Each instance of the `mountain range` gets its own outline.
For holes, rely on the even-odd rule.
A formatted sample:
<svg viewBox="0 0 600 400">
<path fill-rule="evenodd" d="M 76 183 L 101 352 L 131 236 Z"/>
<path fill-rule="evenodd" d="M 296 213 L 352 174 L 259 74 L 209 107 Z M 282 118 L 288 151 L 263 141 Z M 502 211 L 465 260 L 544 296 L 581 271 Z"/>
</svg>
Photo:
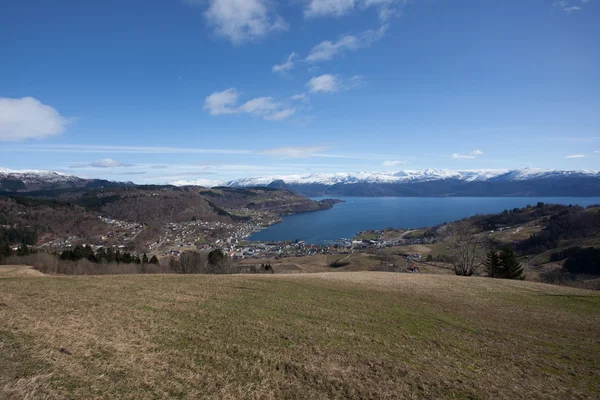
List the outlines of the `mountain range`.
<svg viewBox="0 0 600 400">
<path fill-rule="evenodd" d="M 584 171 L 548 170 L 524 168 L 509 170 L 466 170 L 460 171 L 445 169 L 407 170 L 395 172 L 323 173 L 303 175 L 271 176 L 239 179 L 226 182 L 219 182 L 213 184 L 230 187 L 242 187 L 265 186 L 284 189 L 308 196 L 476 196 L 600 196 L 600 171 Z M 175 181 L 170 184 L 181 186 L 201 184 L 194 181 Z"/>
<path fill-rule="evenodd" d="M 252 187 L 263 186 L 288 190 L 308 196 L 600 196 L 600 172 L 587 170 L 572 171 L 562 170 L 546 170 L 530 168 L 507 170 L 456 170 L 442 169 L 406 170 L 395 172 L 321 173 L 302 175 L 281 175 L 246 178 L 228 181 L 182 180 L 170 182 L 172 186 Z M 35 170 L 16 171 L 0 168 L 0 191 L 9 192 L 104 186 L 134 186 L 131 182 L 122 183 L 98 179 L 86 179 L 53 171 Z"/>
</svg>

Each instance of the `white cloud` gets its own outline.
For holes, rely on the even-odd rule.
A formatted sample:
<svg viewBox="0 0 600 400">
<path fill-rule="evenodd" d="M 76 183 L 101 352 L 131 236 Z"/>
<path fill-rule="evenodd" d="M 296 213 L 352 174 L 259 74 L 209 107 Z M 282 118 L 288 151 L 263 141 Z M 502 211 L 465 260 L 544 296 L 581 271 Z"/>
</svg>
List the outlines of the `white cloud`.
<svg viewBox="0 0 600 400">
<path fill-rule="evenodd" d="M 387 10 L 396 12 L 398 6 L 406 4 L 408 0 L 308 0 L 304 12 L 305 17 L 309 18 L 331 16 L 336 17 L 340 17 L 355 10 L 364 10 L 371 7 L 379 8 L 381 17 L 381 10 Z"/>
<path fill-rule="evenodd" d="M 346 51 L 354 51 L 362 47 L 366 47 L 383 37 L 388 28 L 388 25 L 382 25 L 378 30 L 368 30 L 356 35 L 347 34 L 341 37 L 336 41 L 331 41 L 327 40 L 320 43 L 314 47 L 306 58 L 307 62 L 313 63 L 321 61 L 330 60 L 336 56 Z"/>
<path fill-rule="evenodd" d="M 294 59 L 297 58 L 297 54 L 293 52 L 288 56 L 287 61 L 282 64 L 275 65 L 272 67 L 272 71 L 275 72 L 282 72 L 287 71 L 293 68 L 294 66 Z"/>
<path fill-rule="evenodd" d="M 276 121 L 285 119 L 294 113 L 296 109 L 284 108 L 282 103 L 276 101 L 271 97 L 260 97 L 249 100 L 238 107 L 236 106 L 240 96 L 234 88 L 230 88 L 223 91 L 213 93 L 205 98 L 204 109 L 214 116 L 230 114 L 237 114 L 244 113 L 256 116 L 260 116 L 267 120 L 271 120 Z"/>
<path fill-rule="evenodd" d="M 452 154 L 452 158 L 455 159 L 475 159 L 477 156 L 485 154 L 480 150 L 474 150 L 467 154 L 463 154 L 457 153 Z"/>
<path fill-rule="evenodd" d="M 594 151 L 595 155 L 596 154 L 600 153 L 600 151 Z"/>
<path fill-rule="evenodd" d="M 297 94 L 290 97 L 291 100 L 305 102 L 303 103 L 309 102 L 310 98 L 309 100 L 308 94 L 307 96 L 306 93 L 299 93 L 301 94 Z"/>
<path fill-rule="evenodd" d="M 272 32 L 288 30 L 289 25 L 275 10 L 276 3 L 269 0 L 209 0 L 209 5 L 204 14 L 208 22 L 214 29 L 217 34 L 224 37 L 237 45 L 245 42 L 257 40 Z M 207 2 L 204 0 L 186 0 L 187 3 L 195 5 L 202 5 Z"/>
<path fill-rule="evenodd" d="M 476 158 L 476 156 L 470 155 L 466 155 L 457 153 L 453 153 L 455 154 L 452 154 L 452 158 L 455 159 L 472 159 Z"/>
<path fill-rule="evenodd" d="M 248 149 L 237 149 L 233 148 L 223 149 L 197 148 L 191 147 L 143 146 L 104 145 L 58 144 L 54 145 L 50 144 L 39 145 L 33 144 L 28 144 L 27 146 L 10 148 L 0 147 L 0 152 L 7 151 L 32 152 L 76 153 L 81 154 L 85 153 L 94 154 L 197 154 L 251 156 L 258 153 Z M 387 154 L 365 153 L 328 153 L 316 152 L 319 149 L 323 150 L 328 147 L 315 146 L 311 147 L 315 153 L 312 156 L 321 158 L 379 160 L 387 160 L 392 159 L 398 155 Z M 150 168 L 157 168 L 154 164 Z"/>
<path fill-rule="evenodd" d="M 404 160 L 387 160 L 389 161 L 385 161 L 381 164 L 384 166 L 388 166 L 388 167 L 400 165 L 405 164 L 408 162 Z"/>
<path fill-rule="evenodd" d="M 265 115 L 265 119 L 273 121 L 277 121 L 286 119 L 293 115 L 296 111 L 296 109 L 292 108 L 288 108 L 280 111 L 275 112 L 266 116 Z"/>
<path fill-rule="evenodd" d="M 220 92 L 215 92 L 210 95 L 205 99 L 204 108 L 206 110 L 212 115 L 233 114 L 237 111 L 232 107 L 237 103 L 239 96 L 237 92 L 234 88 L 230 88 Z"/>
<path fill-rule="evenodd" d="M 570 159 L 585 158 L 586 156 L 582 154 L 576 154 L 572 155 L 569 155 L 564 158 Z"/>
<path fill-rule="evenodd" d="M 335 92 L 340 90 L 341 86 L 340 80 L 337 76 L 329 74 L 325 74 L 320 76 L 311 78 L 307 84 L 310 92 Z"/>
<path fill-rule="evenodd" d="M 314 47 L 306 58 L 306 61 L 310 62 L 314 62 L 326 60 L 330 60 L 337 54 L 346 50 L 355 50 L 359 48 L 359 41 L 356 36 L 350 35 L 345 35 L 335 42 L 327 40 L 320 43 Z"/>
<path fill-rule="evenodd" d="M 238 112 L 251 114 L 256 115 L 267 115 L 273 112 L 279 108 L 280 104 L 276 102 L 270 97 L 258 97 L 250 100 L 240 106 L 237 110 Z"/>
<path fill-rule="evenodd" d="M 193 154 L 242 155 L 251 154 L 251 150 L 233 149 L 212 149 L 184 147 L 150 146 L 132 146 L 110 145 L 75 145 L 71 144 L 53 145 L 30 145 L 17 149 L 18 151 L 35 152 L 46 152 L 83 153 L 112 153 L 135 154 Z"/>
<path fill-rule="evenodd" d="M 282 147 L 270 149 L 263 150 L 259 152 L 261 154 L 284 157 L 287 158 L 304 158 L 317 155 L 317 153 L 321 153 L 329 148 L 328 147 L 320 146 L 300 146 L 298 147 Z"/>
<path fill-rule="evenodd" d="M 378 17 L 381 22 L 385 22 L 394 17 L 398 17 L 402 15 L 402 11 L 400 9 L 393 7 L 382 7 L 379 12 Z"/>
<path fill-rule="evenodd" d="M 84 163 L 74 164 L 68 167 L 71 168 L 106 168 L 127 167 L 131 167 L 135 165 L 126 163 L 115 160 L 110 158 L 99 160 L 88 163 Z"/>
<path fill-rule="evenodd" d="M 63 133 L 71 120 L 60 115 L 57 110 L 31 97 L 24 97 L 22 98 L 0 98 L 0 141 L 16 141 L 28 139 L 39 139 Z"/>
<path fill-rule="evenodd" d="M 359 75 L 353 75 L 349 80 L 348 84 L 344 85 L 346 86 L 346 89 L 350 89 L 358 87 L 364 85 L 365 83 L 363 79 L 363 76 Z"/>
<path fill-rule="evenodd" d="M 572 12 L 579 11 L 582 9 L 581 7 L 576 5 L 571 5 L 576 2 L 569 0 L 556 0 L 558 1 L 554 1 L 553 6 L 555 7 L 562 8 L 564 12 L 568 13 L 566 14 L 571 14 Z M 583 4 L 588 3 L 589 0 L 581 0 L 582 5 Z"/>
<path fill-rule="evenodd" d="M 341 16 L 355 9 L 355 0 L 310 0 L 304 11 L 305 17 L 337 16 Z"/>
</svg>

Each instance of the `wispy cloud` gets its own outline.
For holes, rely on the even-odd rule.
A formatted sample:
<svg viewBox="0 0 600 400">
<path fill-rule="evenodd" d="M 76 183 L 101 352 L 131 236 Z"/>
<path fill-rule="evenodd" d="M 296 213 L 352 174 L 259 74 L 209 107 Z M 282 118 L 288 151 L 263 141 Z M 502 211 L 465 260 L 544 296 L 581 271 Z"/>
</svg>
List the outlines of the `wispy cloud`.
<svg viewBox="0 0 600 400">
<path fill-rule="evenodd" d="M 453 153 L 451 157 L 454 159 L 473 159 L 477 158 L 477 156 L 485 154 L 480 150 L 475 150 L 467 154 Z"/>
<path fill-rule="evenodd" d="M 87 163 L 79 163 L 70 165 L 69 168 L 108 168 L 127 167 L 131 167 L 135 165 L 127 163 L 108 158 L 104 159 Z"/>
<path fill-rule="evenodd" d="M 309 53 L 304 59 L 299 59 L 297 53 L 293 52 L 289 55 L 284 63 L 275 65 L 271 68 L 273 72 L 282 73 L 290 70 L 295 67 L 297 63 L 304 63 L 313 64 L 324 61 L 330 60 L 347 52 L 354 51 L 369 46 L 383 37 L 389 28 L 389 24 L 384 24 L 377 29 L 364 31 L 357 34 L 347 34 L 340 37 L 336 40 L 325 40 L 314 46 Z"/>
<path fill-rule="evenodd" d="M 369 46 L 369 45 L 383 37 L 388 29 L 388 25 L 386 24 L 375 30 L 368 30 L 356 35 L 349 34 L 341 37 L 335 41 L 325 40 L 314 47 L 304 61 L 312 63 L 329 60 L 348 51 L 354 51 L 360 48 Z"/>
<path fill-rule="evenodd" d="M 186 147 L 152 146 L 130 146 L 108 145 L 84 145 L 74 144 L 52 145 L 38 145 L 32 144 L 22 147 L 11 147 L 10 149 L 0 148 L 0 151 L 39 152 L 51 152 L 102 154 L 188 154 L 221 155 L 254 156 L 258 154 L 282 156 L 283 150 L 278 151 L 271 149 L 257 151 L 245 149 L 217 149 Z M 299 151 L 297 147 L 279 147 L 275 149 L 296 149 L 294 150 L 288 150 L 286 154 L 310 154 L 311 157 L 339 159 L 387 160 L 393 159 L 399 155 L 370 153 L 335 153 L 323 152 L 331 146 L 301 146 Z M 149 165 L 136 164 L 135 167 L 146 167 L 154 169 L 159 169 L 174 168 L 170 165 L 161 165 L 147 164 Z"/>
<path fill-rule="evenodd" d="M 456 153 L 453 153 L 452 156 L 453 159 L 474 159 L 477 157 L 473 155 L 468 155 Z"/>
<path fill-rule="evenodd" d="M 305 93 L 299 93 L 301 94 L 297 94 L 290 97 L 291 100 L 297 101 L 304 102 L 304 103 L 309 102 L 309 96 Z"/>
<path fill-rule="evenodd" d="M 287 158 L 304 158 L 317 155 L 327 150 L 329 147 L 321 146 L 300 146 L 296 147 L 281 147 L 263 150 L 257 153 Z"/>
<path fill-rule="evenodd" d="M 245 42 L 257 40 L 272 32 L 285 31 L 289 28 L 289 24 L 277 13 L 276 8 L 277 3 L 269 0 L 184 0 L 186 3 L 203 7 L 208 3 L 208 7 L 204 13 L 205 17 L 209 25 L 213 27 L 216 34 L 225 38 L 237 45 L 241 44 Z"/>
<path fill-rule="evenodd" d="M 56 110 L 50 106 L 43 104 L 38 100 L 32 97 L 14 98 L 0 98 L 0 141 L 18 141 L 28 139 L 39 139 L 63 133 L 68 125 L 72 120 L 64 117 Z"/>
<path fill-rule="evenodd" d="M 108 153 L 141 154 L 205 154 L 228 155 L 241 155 L 252 154 L 251 150 L 231 149 L 213 149 L 186 147 L 148 146 L 130 146 L 108 145 L 83 145 L 79 144 L 47 145 L 38 145 L 33 144 L 20 148 L 11 148 L 10 151 L 39 152 L 45 152 L 50 151 L 54 152 L 77 153 L 97 153 L 95 154 Z M 1 152 L 5 148 L 0 148 Z"/>
<path fill-rule="evenodd" d="M 120 172 L 115 174 L 118 175 L 133 175 L 131 176 L 138 175 L 144 175 L 147 173 L 144 171 L 133 171 L 129 172 Z"/>
<path fill-rule="evenodd" d="M 582 10 L 582 5 L 587 3 L 590 1 L 588 0 L 556 0 L 558 1 L 554 1 L 553 6 L 559 8 L 561 8 L 565 13 L 570 14 L 574 12 Z"/>
<path fill-rule="evenodd" d="M 294 64 L 294 59 L 298 58 L 297 57 L 297 53 L 292 52 L 284 63 L 272 66 L 272 71 L 275 72 L 284 72 L 289 70 L 293 68 L 295 63 Z"/>
<path fill-rule="evenodd" d="M 335 75 L 325 74 L 320 76 L 311 78 L 307 84 L 310 92 L 338 92 L 341 88 L 341 83 L 339 77 Z"/>
<path fill-rule="evenodd" d="M 406 164 L 408 162 L 405 160 L 387 160 L 382 163 L 383 166 L 389 167 Z"/>
<path fill-rule="evenodd" d="M 294 108 L 287 108 L 270 114 L 263 117 L 267 120 L 273 121 L 277 121 L 286 119 L 293 115 L 296 111 Z"/>
<path fill-rule="evenodd" d="M 574 155 L 569 155 L 564 158 L 569 159 L 585 158 L 587 156 L 583 154 L 572 154 Z"/>
<path fill-rule="evenodd" d="M 371 7 L 375 7 L 379 9 L 380 19 L 382 10 L 388 10 L 388 13 L 396 13 L 399 7 L 406 4 L 408 0 L 308 0 L 304 10 L 305 17 L 309 18 L 324 17 L 328 16 L 333 17 L 339 17 L 357 10 L 364 10 Z"/>
<path fill-rule="evenodd" d="M 277 121 L 286 119 L 297 111 L 293 108 L 285 107 L 283 103 L 275 101 L 272 97 L 260 97 L 252 99 L 237 107 L 239 95 L 235 88 L 230 88 L 220 92 L 215 92 L 206 97 L 204 104 L 204 109 L 214 116 L 230 114 L 237 114 L 244 113 L 262 117 L 267 120 Z"/>
<path fill-rule="evenodd" d="M 204 109 L 208 111 L 212 115 L 235 114 L 236 110 L 233 106 L 237 103 L 239 96 L 237 92 L 234 88 L 230 88 L 219 92 L 215 92 L 206 97 L 204 104 Z"/>
</svg>

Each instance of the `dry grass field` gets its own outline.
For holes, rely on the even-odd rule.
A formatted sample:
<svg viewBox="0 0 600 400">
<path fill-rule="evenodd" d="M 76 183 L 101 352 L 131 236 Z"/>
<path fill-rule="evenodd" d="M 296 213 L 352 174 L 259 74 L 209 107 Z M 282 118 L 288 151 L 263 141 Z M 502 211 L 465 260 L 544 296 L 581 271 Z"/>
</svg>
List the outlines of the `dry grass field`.
<svg viewBox="0 0 600 400">
<path fill-rule="evenodd" d="M 28 277 L 36 277 L 45 276 L 41 272 L 29 266 L 21 265 L 0 265 L 0 278 Z"/>
<path fill-rule="evenodd" d="M 335 272 L 316 274 L 210 276 L 113 276 L 0 278 L 0 399 L 76 398 L 135 399 L 189 398 L 250 399 L 400 398 L 417 399 L 592 399 L 600 397 L 600 293 L 536 283 L 438 275 L 401 274 L 374 272 Z"/>
<path fill-rule="evenodd" d="M 259 265 L 262 263 L 268 263 L 272 265 L 276 273 L 298 273 L 296 272 L 310 273 L 336 271 L 340 272 L 355 271 L 364 271 L 378 265 L 380 262 L 376 256 L 363 253 L 357 253 L 353 254 L 320 255 L 297 257 L 289 257 L 278 259 L 247 259 L 240 261 L 239 265 Z M 348 263 L 348 265 L 338 268 L 331 268 L 329 265 L 338 259 Z"/>
</svg>

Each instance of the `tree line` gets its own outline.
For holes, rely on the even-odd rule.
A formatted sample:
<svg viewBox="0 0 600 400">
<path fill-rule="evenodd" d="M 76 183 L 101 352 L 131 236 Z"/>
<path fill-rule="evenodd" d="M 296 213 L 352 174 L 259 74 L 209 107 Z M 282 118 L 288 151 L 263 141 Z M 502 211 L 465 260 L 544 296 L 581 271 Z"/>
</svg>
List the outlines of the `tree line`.
<svg viewBox="0 0 600 400">
<path fill-rule="evenodd" d="M 86 259 L 95 263 L 110 263 L 114 262 L 119 263 L 129 264 L 133 263 L 138 264 L 158 264 L 159 261 L 155 254 L 149 259 L 146 253 L 141 256 L 138 254 L 134 254 L 127 252 L 116 251 L 109 247 L 107 248 L 101 247 L 96 250 L 96 253 L 90 246 L 84 245 L 78 245 L 71 249 L 65 249 L 60 255 L 61 260 L 77 261 L 82 259 Z"/>
</svg>

